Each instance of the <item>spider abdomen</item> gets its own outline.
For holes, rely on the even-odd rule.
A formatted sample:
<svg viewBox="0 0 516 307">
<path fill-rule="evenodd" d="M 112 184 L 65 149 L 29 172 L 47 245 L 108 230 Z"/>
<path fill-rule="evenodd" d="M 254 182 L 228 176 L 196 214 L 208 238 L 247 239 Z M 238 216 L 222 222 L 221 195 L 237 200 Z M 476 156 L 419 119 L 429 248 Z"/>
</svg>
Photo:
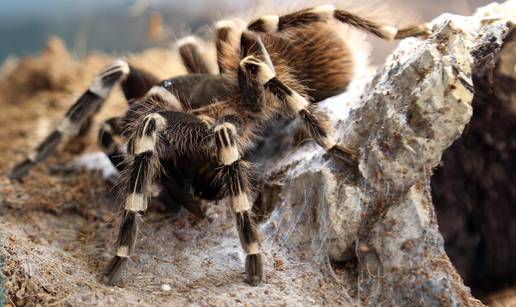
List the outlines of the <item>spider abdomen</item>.
<svg viewBox="0 0 516 307">
<path fill-rule="evenodd" d="M 269 34 L 264 36 L 264 43 L 270 52 L 272 60 L 275 65 L 279 78 L 285 80 L 289 77 L 304 86 L 304 92 L 311 98 L 312 102 L 318 102 L 345 91 L 352 78 L 353 66 L 352 56 L 345 41 L 330 25 L 320 24 L 316 26 L 297 28 L 293 28 L 280 36 Z M 278 67 L 276 63 L 286 65 L 286 68 Z"/>
<path fill-rule="evenodd" d="M 269 53 L 277 75 L 286 84 L 297 92 L 307 96 L 313 102 L 318 102 L 345 91 L 353 76 L 354 62 L 348 46 L 336 26 L 330 23 L 319 23 L 304 27 L 291 28 L 282 32 L 260 33 L 264 45 Z M 225 58 L 224 66 L 230 75 L 237 71 L 240 59 L 239 48 L 227 48 L 227 52 L 233 53 Z"/>
</svg>

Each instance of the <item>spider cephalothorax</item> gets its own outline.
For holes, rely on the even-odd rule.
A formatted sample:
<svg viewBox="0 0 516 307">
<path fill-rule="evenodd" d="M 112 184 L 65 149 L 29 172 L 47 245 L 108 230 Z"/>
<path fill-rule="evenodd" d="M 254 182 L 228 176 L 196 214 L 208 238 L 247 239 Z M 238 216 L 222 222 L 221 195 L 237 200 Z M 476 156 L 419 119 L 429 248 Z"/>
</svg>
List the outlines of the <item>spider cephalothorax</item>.
<svg viewBox="0 0 516 307">
<path fill-rule="evenodd" d="M 217 22 L 215 33 L 219 73 L 212 73 L 197 44 L 192 38 L 183 40 L 179 45 L 180 54 L 189 74 L 161 81 L 121 60 L 105 69 L 70 109 L 60 124 L 36 149 L 27 159 L 15 167 L 10 176 L 16 180 L 26 175 L 32 166 L 42 161 L 53 152 L 62 139 L 79 136 L 90 126 L 91 118 L 102 105 L 113 87 L 120 82 L 130 107 L 123 116 L 106 121 L 98 135 L 101 147 L 120 172 L 119 183 L 124 213 L 119 232 L 116 254 L 108 266 L 105 276 L 109 284 L 117 281 L 134 247 L 139 221 L 152 197 L 181 204 L 195 215 L 202 217 L 203 213 L 195 198 L 210 200 L 227 199 L 234 214 L 241 243 L 247 256 L 245 266 L 248 281 L 252 286 L 261 283 L 263 273 L 259 234 L 251 215 L 250 183 L 253 179 L 250 164 L 246 159 L 267 125 L 282 118 L 301 118 L 312 138 L 334 158 L 353 164 L 354 155 L 334 140 L 327 115 L 317 109 L 317 102 L 344 91 L 352 78 L 353 59 L 345 41 L 337 31 L 336 22 L 346 23 L 385 39 L 393 39 L 426 34 L 426 27 L 422 26 L 401 30 L 367 20 L 329 5 L 325 5 L 280 16 L 265 16 L 246 25 L 237 20 Z M 127 144 L 127 153 L 114 139 L 118 134 Z"/>
</svg>

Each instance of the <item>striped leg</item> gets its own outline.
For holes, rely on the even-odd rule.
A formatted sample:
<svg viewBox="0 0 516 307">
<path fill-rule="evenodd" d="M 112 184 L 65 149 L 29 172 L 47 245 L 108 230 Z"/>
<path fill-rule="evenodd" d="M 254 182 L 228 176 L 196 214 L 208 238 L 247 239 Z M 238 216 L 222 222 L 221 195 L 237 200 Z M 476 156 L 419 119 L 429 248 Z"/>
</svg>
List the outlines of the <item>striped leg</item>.
<svg viewBox="0 0 516 307">
<path fill-rule="evenodd" d="M 119 118 L 111 118 L 105 121 L 99 130 L 98 139 L 101 148 L 110 160 L 113 165 L 121 173 L 125 168 L 125 162 L 124 153 L 120 150 L 119 145 L 115 140 L 115 136 L 120 136 L 121 134 L 118 125 Z"/>
<path fill-rule="evenodd" d="M 267 64 L 268 68 L 273 72 L 275 71 L 272 61 L 269 54 L 264 45 L 259 35 L 250 31 L 243 31 L 241 35 L 240 42 L 240 49 L 241 53 L 240 55 L 242 59 L 250 55 L 252 55 L 258 58 L 262 61 Z"/>
<path fill-rule="evenodd" d="M 219 74 L 223 74 L 227 72 L 229 68 L 225 67 L 229 57 L 233 56 L 235 53 L 233 41 L 237 38 L 245 27 L 245 23 L 241 20 L 237 19 L 231 20 L 221 20 L 215 24 L 215 34 L 217 57 L 217 62 L 219 69 Z"/>
<path fill-rule="evenodd" d="M 248 194 L 250 189 L 250 185 L 248 175 L 249 171 L 249 167 L 248 163 L 242 160 L 237 146 L 237 130 L 235 124 L 229 122 L 225 122 L 215 127 L 214 131 L 217 149 L 218 160 L 221 165 L 219 176 L 223 187 L 222 195 L 228 198 L 236 220 L 236 224 L 243 249 L 247 255 L 246 258 L 245 267 L 248 283 L 253 286 L 257 286 L 262 281 L 263 275 L 263 260 L 260 251 L 260 236 L 251 216 L 251 205 Z"/>
<path fill-rule="evenodd" d="M 302 10 L 289 14 L 281 16 L 271 15 L 264 16 L 248 24 L 248 30 L 259 32 L 280 32 L 290 28 L 299 27 L 303 27 L 314 23 L 327 21 L 331 19 L 337 20 L 341 22 L 363 30 L 383 39 L 400 39 L 409 36 L 427 35 L 429 31 L 427 25 L 422 25 L 399 30 L 392 26 L 379 24 L 379 23 L 365 19 L 359 16 L 343 10 L 337 9 L 332 5 L 324 5 Z"/>
<path fill-rule="evenodd" d="M 208 64 L 202 53 L 198 40 L 194 36 L 189 36 L 182 39 L 177 42 L 178 49 L 183 63 L 189 73 L 211 74 Z"/>
<path fill-rule="evenodd" d="M 246 109 L 254 113 L 258 113 L 265 110 L 263 90 L 263 85 L 259 79 L 263 78 L 256 75 L 258 71 L 254 69 L 255 65 L 250 63 L 244 64 L 242 61 L 237 73 L 237 75 L 239 86 L 242 93 L 242 102 Z M 263 72 L 275 75 L 274 67 L 268 53 L 259 36 L 254 33 L 248 31 L 244 31 L 241 36 L 240 46 L 242 58 L 249 59 L 254 59 L 261 64 L 267 65 L 267 69 L 263 71 Z"/>
<path fill-rule="evenodd" d="M 149 89 L 147 87 L 151 84 L 141 79 L 139 83 L 137 77 L 142 75 L 139 72 L 134 79 L 132 70 L 128 79 L 133 79 L 131 83 L 141 90 L 146 90 L 144 94 L 135 92 L 136 97 L 142 97 L 139 104 L 131 104 L 129 112 L 132 116 L 140 114 L 138 112 L 148 112 L 157 111 L 165 109 L 183 112 L 183 107 L 177 98 L 170 92 L 160 85 L 156 85 Z M 114 140 L 114 136 L 120 136 L 123 130 L 120 126 L 120 122 L 121 118 L 111 118 L 102 125 L 98 137 L 99 143 L 102 149 L 116 168 L 121 172 L 124 168 L 124 154 Z M 122 87 L 125 88 L 127 82 L 124 82 Z M 128 121 L 127 114 L 125 120 Z M 134 118 L 130 117 L 129 121 Z"/>
<path fill-rule="evenodd" d="M 146 211 L 149 199 L 152 195 L 152 189 L 154 181 L 159 174 L 160 165 L 159 160 L 160 133 L 166 126 L 166 119 L 157 113 L 153 113 L 145 117 L 139 125 L 133 137 L 129 140 L 128 151 L 129 153 L 128 158 L 130 161 L 121 177 L 122 182 L 121 185 L 123 189 L 122 193 L 124 201 L 124 210 L 123 221 L 120 227 L 118 237 L 116 254 L 109 264 L 105 274 L 105 279 L 108 284 L 113 284 L 119 281 L 122 272 L 134 247 L 138 230 L 138 225 L 141 218 L 141 214 Z"/>
<path fill-rule="evenodd" d="M 194 216 L 199 219 L 204 219 L 206 216 L 200 205 L 200 201 L 197 200 L 194 194 L 194 190 L 190 182 L 183 177 L 183 174 L 177 174 L 173 172 L 167 172 L 167 174 L 161 178 L 161 183 L 163 187 L 162 194 L 160 197 L 162 201 L 167 204 L 176 204 L 179 206 L 184 208 Z M 166 170 L 173 170 L 173 168 L 167 167 Z"/>
<path fill-rule="evenodd" d="M 122 60 L 118 60 L 112 65 L 108 67 L 100 74 L 94 80 L 87 91 L 83 94 L 80 97 L 68 111 L 64 118 L 53 132 L 45 138 L 45 140 L 22 162 L 14 167 L 9 176 L 9 178 L 18 180 L 25 176 L 34 165 L 43 161 L 53 153 L 62 139 L 70 139 L 78 135 L 82 127 L 86 127 L 89 119 L 102 105 L 108 95 L 115 84 L 124 79 L 129 73 L 129 65 Z"/>
<path fill-rule="evenodd" d="M 333 156 L 347 163 L 355 164 L 356 158 L 354 154 L 342 146 L 337 144 L 332 135 L 331 124 L 328 117 L 325 113 L 318 111 L 315 104 L 311 104 L 307 99 L 289 87 L 276 77 L 275 73 L 269 69 L 267 64 L 253 56 L 248 56 L 241 61 L 239 70 L 240 84 L 243 93 L 256 93 L 255 101 L 258 97 L 275 97 L 286 110 L 289 115 L 301 118 L 316 142 Z M 258 100 L 255 104 L 259 105 Z M 252 100 L 252 97 L 247 98 Z M 270 94 L 266 96 L 265 93 Z"/>
<path fill-rule="evenodd" d="M 125 96 L 126 100 L 131 104 L 132 100 L 138 98 L 144 97 L 152 87 L 160 84 L 160 80 L 152 74 L 140 69 L 130 65 L 130 73 L 121 84 L 121 87 Z"/>
</svg>

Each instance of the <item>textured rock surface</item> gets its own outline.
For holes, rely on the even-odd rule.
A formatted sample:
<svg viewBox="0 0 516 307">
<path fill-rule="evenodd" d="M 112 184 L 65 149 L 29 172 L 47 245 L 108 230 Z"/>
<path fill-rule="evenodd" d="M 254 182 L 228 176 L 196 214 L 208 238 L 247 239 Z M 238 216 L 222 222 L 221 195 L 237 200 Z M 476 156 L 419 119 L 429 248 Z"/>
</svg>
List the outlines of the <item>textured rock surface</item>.
<svg viewBox="0 0 516 307">
<path fill-rule="evenodd" d="M 472 76 L 475 71 L 485 69 L 486 58 L 493 57 L 499 50 L 508 31 L 510 21 L 515 22 L 516 12 L 515 0 L 501 4 L 493 4 L 480 10 L 472 17 L 444 15 L 432 22 L 433 36 L 425 42 L 413 39 L 404 40 L 366 88 L 351 113 L 334 111 L 338 118 L 337 130 L 343 143 L 360 154 L 359 165 L 360 174 L 343 173 L 338 165 L 326 160 L 318 148 L 307 144 L 279 163 L 269 174 L 281 189 L 280 213 L 273 214 L 273 224 L 284 225 L 281 234 L 289 225 L 293 216 L 298 224 L 297 235 L 285 236 L 287 242 L 310 247 L 314 257 L 324 256 L 325 247 L 335 260 L 345 260 L 356 255 L 358 262 L 357 297 L 361 303 L 376 305 L 383 302 L 402 305 L 448 305 L 477 304 L 451 264 L 444 250 L 443 239 L 439 231 L 430 193 L 429 180 L 443 153 L 461 134 L 471 118 L 474 89 Z M 331 110 L 335 108 L 334 102 L 325 106 Z"/>
</svg>

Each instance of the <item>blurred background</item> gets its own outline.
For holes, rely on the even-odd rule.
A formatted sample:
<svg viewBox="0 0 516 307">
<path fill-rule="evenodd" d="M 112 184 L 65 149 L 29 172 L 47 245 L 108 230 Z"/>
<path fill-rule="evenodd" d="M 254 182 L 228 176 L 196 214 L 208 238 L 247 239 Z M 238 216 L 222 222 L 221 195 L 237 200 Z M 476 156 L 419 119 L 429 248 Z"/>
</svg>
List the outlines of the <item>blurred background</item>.
<svg viewBox="0 0 516 307">
<path fill-rule="evenodd" d="M 69 50 L 80 56 L 92 50 L 98 50 L 111 53 L 137 52 L 152 46 L 168 46 L 174 38 L 201 31 L 214 21 L 224 16 L 235 16 L 249 15 L 265 3 L 270 7 L 275 5 L 286 6 L 295 5 L 296 1 L 281 0 L 271 1 L 247 0 L 202 0 L 188 1 L 166 0 L 112 0 L 108 1 L 98 0 L 79 1 L 57 0 L 18 0 L 16 1 L 0 1 L 0 64 L 10 55 L 21 56 L 35 53 L 43 47 L 49 36 L 56 35 L 63 38 Z M 444 12 L 460 14 L 470 14 L 476 7 L 489 2 L 481 0 L 389 0 L 375 1 L 380 4 L 389 6 L 398 18 L 410 21 L 429 20 Z M 380 62 L 393 45 L 375 42 L 374 62 Z M 149 33 L 149 23 L 162 26 L 161 33 Z M 304 0 L 302 4 L 310 4 L 310 0 Z M 345 3 L 351 1 L 339 1 Z"/>
</svg>

